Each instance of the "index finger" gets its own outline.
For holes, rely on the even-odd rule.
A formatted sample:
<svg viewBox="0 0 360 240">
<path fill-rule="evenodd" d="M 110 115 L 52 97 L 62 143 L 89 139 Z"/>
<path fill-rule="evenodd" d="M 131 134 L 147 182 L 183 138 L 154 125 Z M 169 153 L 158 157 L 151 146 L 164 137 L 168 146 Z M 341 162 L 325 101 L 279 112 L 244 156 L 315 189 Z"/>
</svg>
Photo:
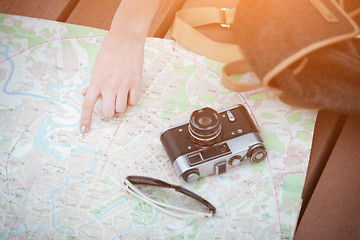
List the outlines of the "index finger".
<svg viewBox="0 0 360 240">
<path fill-rule="evenodd" d="M 100 92 L 96 90 L 93 90 L 89 88 L 87 92 L 83 103 L 82 110 L 82 114 L 80 124 L 80 128 L 82 133 L 85 133 L 89 131 L 92 118 L 92 115 L 93 109 L 100 95 Z"/>
</svg>

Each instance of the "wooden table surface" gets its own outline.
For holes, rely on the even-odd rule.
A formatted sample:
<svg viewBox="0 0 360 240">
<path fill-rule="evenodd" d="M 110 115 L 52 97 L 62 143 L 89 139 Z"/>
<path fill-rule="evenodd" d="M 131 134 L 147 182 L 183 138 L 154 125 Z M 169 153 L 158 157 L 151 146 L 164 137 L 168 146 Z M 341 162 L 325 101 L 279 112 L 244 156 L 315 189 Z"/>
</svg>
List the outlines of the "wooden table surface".
<svg viewBox="0 0 360 240">
<path fill-rule="evenodd" d="M 121 0 L 0 0 L 0 12 L 3 13 L 40 18 L 81 25 L 93 27 L 102 29 L 109 30 L 113 16 L 121 2 Z M 183 6 L 185 0 L 171 0 L 171 4 L 168 4 L 170 0 L 162 0 L 163 2 L 158 10 L 156 15 L 151 24 L 148 34 L 148 36 L 155 37 L 164 37 L 171 25 L 175 12 Z"/>
</svg>

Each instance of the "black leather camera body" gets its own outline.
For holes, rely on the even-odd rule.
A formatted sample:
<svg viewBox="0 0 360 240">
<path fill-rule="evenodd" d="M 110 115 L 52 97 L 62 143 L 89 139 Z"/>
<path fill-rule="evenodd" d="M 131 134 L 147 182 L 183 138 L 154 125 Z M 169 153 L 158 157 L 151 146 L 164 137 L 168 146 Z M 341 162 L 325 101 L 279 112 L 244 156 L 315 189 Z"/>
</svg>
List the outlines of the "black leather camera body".
<svg viewBox="0 0 360 240">
<path fill-rule="evenodd" d="M 160 139 L 178 176 L 182 178 L 187 182 L 193 182 L 202 177 L 214 174 L 221 174 L 245 161 L 259 162 L 266 158 L 267 154 L 263 141 L 257 128 L 245 107 L 241 104 L 218 112 L 208 107 L 194 111 L 191 116 L 189 121 L 181 124 L 169 127 L 162 132 Z"/>
</svg>

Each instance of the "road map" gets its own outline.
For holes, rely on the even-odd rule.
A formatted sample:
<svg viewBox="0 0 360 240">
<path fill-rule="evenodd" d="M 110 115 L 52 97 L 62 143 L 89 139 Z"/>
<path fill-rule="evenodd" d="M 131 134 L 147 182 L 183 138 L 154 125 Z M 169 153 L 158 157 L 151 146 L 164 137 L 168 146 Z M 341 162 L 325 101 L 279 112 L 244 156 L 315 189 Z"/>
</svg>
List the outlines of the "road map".
<svg viewBox="0 0 360 240">
<path fill-rule="evenodd" d="M 292 239 L 302 201 L 301 196 L 307 169 L 317 111 L 294 108 L 280 102 L 275 95 L 263 89 L 240 94 L 229 91 L 221 85 L 221 68 L 223 64 L 193 53 L 171 40 L 148 38 L 145 47 L 145 57 L 141 98 L 138 105 L 129 107 L 126 113 L 117 115 L 109 121 L 101 117 L 101 100 L 95 106 L 91 131 L 84 135 L 80 133 L 79 124 L 83 99 L 82 91 L 88 86 L 95 60 L 106 31 L 92 28 L 17 16 L 0 14 L 0 239 Z M 207 106 L 219 110 L 243 103 L 261 131 L 268 153 L 267 159 L 259 163 L 245 163 L 223 174 L 205 177 L 194 183 L 186 183 L 177 177 L 159 139 L 160 133 L 169 126 L 186 121 L 194 110 Z M 123 190 L 123 183 L 127 175 L 139 175 L 153 177 L 190 189 L 210 202 L 217 208 L 216 216 L 209 218 L 179 219 L 168 215 L 139 200 Z M 252 81 L 257 78 L 250 72 L 242 76 L 242 81 Z"/>
</svg>

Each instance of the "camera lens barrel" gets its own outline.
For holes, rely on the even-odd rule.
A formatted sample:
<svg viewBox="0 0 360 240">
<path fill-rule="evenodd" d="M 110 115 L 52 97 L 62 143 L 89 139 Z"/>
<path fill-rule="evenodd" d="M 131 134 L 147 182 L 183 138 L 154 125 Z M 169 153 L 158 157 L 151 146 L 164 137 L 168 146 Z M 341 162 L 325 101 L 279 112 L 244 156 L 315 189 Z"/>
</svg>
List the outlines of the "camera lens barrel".
<svg viewBox="0 0 360 240">
<path fill-rule="evenodd" d="M 221 132 L 221 127 L 219 115 L 216 111 L 212 109 L 207 107 L 193 112 L 190 117 L 189 126 L 189 130 L 188 128 L 190 138 L 193 142 L 199 145 L 204 146 L 209 146 L 219 141 Z"/>
</svg>

